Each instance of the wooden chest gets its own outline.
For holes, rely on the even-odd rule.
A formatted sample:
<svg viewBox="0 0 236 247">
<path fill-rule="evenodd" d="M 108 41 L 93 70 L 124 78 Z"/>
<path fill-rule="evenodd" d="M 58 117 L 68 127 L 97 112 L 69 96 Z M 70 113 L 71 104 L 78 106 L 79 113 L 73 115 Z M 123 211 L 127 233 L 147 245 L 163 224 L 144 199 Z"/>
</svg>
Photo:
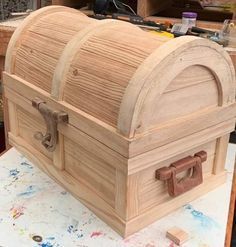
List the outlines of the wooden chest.
<svg viewBox="0 0 236 247">
<path fill-rule="evenodd" d="M 60 6 L 50 6 L 32 13 L 14 33 L 8 47 L 3 82 L 9 112 L 10 128 L 8 135 L 11 144 L 23 153 L 43 170 L 61 184 L 119 233 L 123 236 L 128 236 L 175 209 L 216 187 L 225 181 L 224 166 L 229 134 L 234 129 L 236 112 L 235 99 L 235 77 L 233 65 L 228 54 L 219 45 L 206 40 L 190 36 L 170 40 L 147 33 L 128 23 L 111 20 L 98 21 L 89 18 L 75 10 Z"/>
</svg>

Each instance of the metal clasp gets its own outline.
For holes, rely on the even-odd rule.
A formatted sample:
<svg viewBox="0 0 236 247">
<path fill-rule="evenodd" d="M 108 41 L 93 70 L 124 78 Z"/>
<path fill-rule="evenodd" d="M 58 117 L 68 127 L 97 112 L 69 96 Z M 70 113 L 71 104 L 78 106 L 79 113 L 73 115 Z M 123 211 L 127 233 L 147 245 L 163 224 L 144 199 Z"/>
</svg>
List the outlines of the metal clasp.
<svg viewBox="0 0 236 247">
<path fill-rule="evenodd" d="M 63 123 L 68 123 L 68 114 L 64 112 L 51 109 L 52 108 L 48 107 L 44 101 L 38 98 L 35 98 L 32 102 L 32 106 L 38 110 L 43 117 L 45 121 L 46 125 L 46 133 L 44 134 L 41 132 L 36 132 L 34 136 L 36 139 L 41 141 L 41 143 L 48 151 L 52 152 L 56 149 L 56 145 L 58 140 L 58 132 L 57 127 L 58 123 L 65 122 Z"/>
</svg>

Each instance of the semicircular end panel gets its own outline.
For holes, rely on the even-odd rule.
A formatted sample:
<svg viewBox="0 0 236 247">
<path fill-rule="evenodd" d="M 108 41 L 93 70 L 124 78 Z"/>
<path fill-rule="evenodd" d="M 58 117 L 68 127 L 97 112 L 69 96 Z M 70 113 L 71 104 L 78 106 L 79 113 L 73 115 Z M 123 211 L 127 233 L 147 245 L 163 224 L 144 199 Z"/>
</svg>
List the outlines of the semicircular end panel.
<svg viewBox="0 0 236 247">
<path fill-rule="evenodd" d="M 54 71 L 60 56 L 64 48 L 74 35 L 93 21 L 78 11 L 66 7 L 58 6 L 50 6 L 37 11 L 28 17 L 16 31 L 11 40 L 10 47 L 8 48 L 6 72 L 13 74 L 50 93 L 51 93 L 51 87 Z"/>
<path fill-rule="evenodd" d="M 221 90 L 214 75 L 205 67 L 199 65 L 195 65 L 187 68 L 178 75 L 167 87 L 158 100 L 153 102 L 153 107 L 152 107 L 155 111 L 149 119 L 149 128 L 151 129 L 162 125 L 171 122 L 169 121 L 177 120 L 184 117 L 185 118 L 191 117 L 192 114 L 197 114 L 217 107 L 222 104 L 222 97 Z"/>
<path fill-rule="evenodd" d="M 160 127 L 174 121 L 180 121 L 189 118 L 194 115 L 202 113 L 207 110 L 214 109 L 232 104 L 235 100 L 235 75 L 232 63 L 227 53 L 218 45 L 212 42 L 198 38 L 192 37 L 183 37 L 167 42 L 156 50 L 140 67 L 128 86 L 122 101 L 121 109 L 119 114 L 118 127 L 119 132 L 127 137 L 132 138 L 137 135 L 146 133 L 153 129 Z"/>
</svg>

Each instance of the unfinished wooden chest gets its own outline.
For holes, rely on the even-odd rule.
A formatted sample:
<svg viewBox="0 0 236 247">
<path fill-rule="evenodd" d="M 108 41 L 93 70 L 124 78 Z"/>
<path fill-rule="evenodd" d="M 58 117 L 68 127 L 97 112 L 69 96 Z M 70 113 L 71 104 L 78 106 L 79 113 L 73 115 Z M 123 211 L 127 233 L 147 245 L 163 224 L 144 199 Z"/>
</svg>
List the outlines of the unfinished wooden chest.
<svg viewBox="0 0 236 247">
<path fill-rule="evenodd" d="M 235 101 L 235 78 L 233 65 L 228 54 L 219 45 L 206 40 L 190 36 L 170 40 L 147 33 L 131 24 L 112 20 L 98 21 L 87 17 L 78 11 L 60 6 L 42 8 L 31 14 L 15 32 L 8 46 L 5 71 L 3 76 L 4 90 L 9 111 L 10 129 L 8 135 L 10 142 L 43 170 L 61 184 L 113 228 L 123 236 L 128 236 L 175 209 L 216 187 L 225 181 L 224 166 L 229 133 L 234 130 L 236 110 Z"/>
</svg>

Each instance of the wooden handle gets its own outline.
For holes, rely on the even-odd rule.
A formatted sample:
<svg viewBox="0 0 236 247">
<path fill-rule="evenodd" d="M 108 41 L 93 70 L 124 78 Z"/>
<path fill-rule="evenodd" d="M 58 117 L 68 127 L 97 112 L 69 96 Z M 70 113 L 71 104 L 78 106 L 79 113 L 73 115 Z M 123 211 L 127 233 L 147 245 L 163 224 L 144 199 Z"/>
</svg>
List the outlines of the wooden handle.
<svg viewBox="0 0 236 247">
<path fill-rule="evenodd" d="M 202 183 L 203 181 L 202 166 L 202 162 L 206 161 L 207 159 L 207 153 L 204 151 L 200 151 L 193 156 L 189 156 L 182 159 L 173 163 L 168 167 L 163 167 L 157 170 L 156 173 L 156 178 L 159 180 L 163 181 L 167 181 L 168 188 L 168 192 L 170 196 L 177 196 L 184 193 L 184 192 L 188 191 Z M 177 174 L 187 170 L 188 170 L 190 171 L 191 175 L 185 178 L 179 179 L 177 178 Z M 191 171 L 190 169 L 192 169 L 192 173 Z"/>
<path fill-rule="evenodd" d="M 34 136 L 36 139 L 41 141 L 41 143 L 48 151 L 52 152 L 55 150 L 58 138 L 57 124 L 60 122 L 68 123 L 68 114 L 64 112 L 54 110 L 47 106 L 45 102 L 39 98 L 35 98 L 32 102 L 32 106 L 38 110 L 43 117 L 44 118 L 47 129 L 45 134 L 44 134 L 40 132 L 36 132 Z"/>
</svg>

